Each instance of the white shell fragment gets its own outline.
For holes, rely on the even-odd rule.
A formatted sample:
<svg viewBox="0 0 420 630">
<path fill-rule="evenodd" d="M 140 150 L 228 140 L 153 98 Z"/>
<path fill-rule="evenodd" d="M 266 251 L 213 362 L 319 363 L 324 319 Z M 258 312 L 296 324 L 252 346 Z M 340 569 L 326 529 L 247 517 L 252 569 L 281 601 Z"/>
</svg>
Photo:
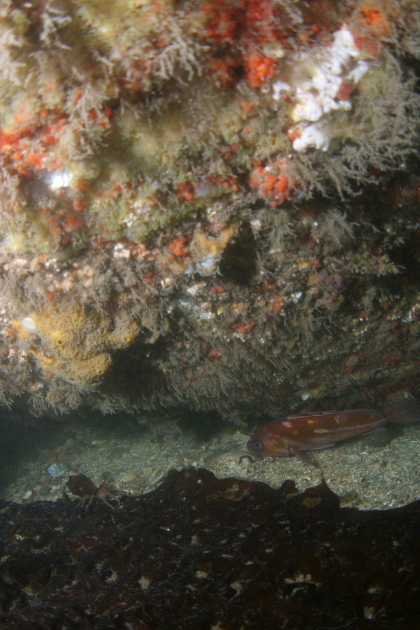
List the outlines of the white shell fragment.
<svg viewBox="0 0 420 630">
<path fill-rule="evenodd" d="M 23 328 L 27 331 L 31 333 L 36 333 L 38 329 L 35 321 L 30 317 L 26 317 L 22 319 L 21 324 Z"/>
</svg>

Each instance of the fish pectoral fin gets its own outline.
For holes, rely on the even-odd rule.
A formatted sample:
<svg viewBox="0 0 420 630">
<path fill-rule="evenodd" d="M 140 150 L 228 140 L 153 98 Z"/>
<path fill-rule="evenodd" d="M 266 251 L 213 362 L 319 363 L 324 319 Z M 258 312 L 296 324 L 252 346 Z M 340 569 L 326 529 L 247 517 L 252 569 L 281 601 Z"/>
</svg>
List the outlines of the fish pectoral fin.
<svg viewBox="0 0 420 630">
<path fill-rule="evenodd" d="M 388 431 L 387 427 L 383 426 L 380 426 L 363 433 L 363 436 L 370 435 L 378 433 L 383 433 Z"/>
<path fill-rule="evenodd" d="M 333 444 L 329 444 L 321 446 L 316 448 L 312 448 L 311 450 L 323 450 L 329 448 L 331 448 L 335 446 L 335 443 L 331 443 Z"/>
<path fill-rule="evenodd" d="M 289 447 L 290 452 L 294 453 L 299 460 L 305 463 L 313 466 L 316 468 L 320 469 L 321 467 L 318 463 L 314 461 L 305 453 L 299 450 L 297 447 L 293 446 L 294 447 Z"/>
</svg>

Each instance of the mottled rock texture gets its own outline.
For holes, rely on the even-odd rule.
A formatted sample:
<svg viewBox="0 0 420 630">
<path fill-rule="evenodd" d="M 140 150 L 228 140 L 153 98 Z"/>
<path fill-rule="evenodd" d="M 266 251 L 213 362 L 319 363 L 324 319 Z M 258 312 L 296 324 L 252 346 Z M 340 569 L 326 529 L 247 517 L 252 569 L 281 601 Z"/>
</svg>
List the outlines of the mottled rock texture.
<svg viewBox="0 0 420 630">
<path fill-rule="evenodd" d="M 0 2 L 0 52 L 2 80 L 0 90 L 0 394 L 3 404 L 16 403 L 35 412 L 67 411 L 83 404 L 106 411 L 145 409 L 212 411 L 232 421 L 283 414 L 310 400 L 325 408 L 390 404 L 419 387 L 419 253 L 418 240 L 420 179 L 418 175 L 420 18 L 417 2 L 301 2 L 266 0 L 192 0 L 180 3 L 158 2 L 51 0 L 19 3 Z"/>
</svg>

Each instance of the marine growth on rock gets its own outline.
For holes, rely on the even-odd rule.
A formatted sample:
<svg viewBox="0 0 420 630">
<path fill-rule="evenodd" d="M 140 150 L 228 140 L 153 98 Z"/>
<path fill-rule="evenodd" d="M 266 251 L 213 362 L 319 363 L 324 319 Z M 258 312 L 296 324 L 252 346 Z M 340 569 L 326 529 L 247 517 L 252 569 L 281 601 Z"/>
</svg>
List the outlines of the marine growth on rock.
<svg viewBox="0 0 420 630">
<path fill-rule="evenodd" d="M 38 413 L 49 407 L 64 410 L 86 403 L 103 409 L 177 407 L 212 410 L 239 420 L 246 412 L 275 413 L 304 399 L 351 394 L 358 400 L 383 396 L 384 380 L 388 379 L 386 395 L 394 398 L 418 385 L 417 314 L 420 302 L 416 269 L 419 202 L 418 156 L 420 111 L 417 79 L 420 54 L 420 13 L 414 0 L 370 2 L 245 0 L 123 1 L 35 0 L 23 3 L 0 1 L 0 278 L 1 398 L 7 405 L 17 398 Z M 297 383 L 303 378 L 308 384 L 304 391 Z"/>
</svg>

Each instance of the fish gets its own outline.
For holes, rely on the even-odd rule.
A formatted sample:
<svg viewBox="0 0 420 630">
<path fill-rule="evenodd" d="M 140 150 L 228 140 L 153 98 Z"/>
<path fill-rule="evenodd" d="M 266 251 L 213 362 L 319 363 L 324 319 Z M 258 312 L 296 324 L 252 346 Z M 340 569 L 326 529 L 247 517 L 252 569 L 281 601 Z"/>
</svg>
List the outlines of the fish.
<svg viewBox="0 0 420 630">
<path fill-rule="evenodd" d="M 420 401 L 413 397 L 405 400 L 382 413 L 372 409 L 353 409 L 341 411 L 311 412 L 304 411 L 299 414 L 285 417 L 256 428 L 247 444 L 247 448 L 251 453 L 275 457 L 286 457 L 294 454 L 300 460 L 317 468 L 322 468 L 319 464 L 311 459 L 304 451 L 319 450 L 334 446 L 337 442 L 361 435 L 367 435 L 387 430 L 384 425 L 394 422 L 415 422 L 420 420 Z"/>
</svg>

